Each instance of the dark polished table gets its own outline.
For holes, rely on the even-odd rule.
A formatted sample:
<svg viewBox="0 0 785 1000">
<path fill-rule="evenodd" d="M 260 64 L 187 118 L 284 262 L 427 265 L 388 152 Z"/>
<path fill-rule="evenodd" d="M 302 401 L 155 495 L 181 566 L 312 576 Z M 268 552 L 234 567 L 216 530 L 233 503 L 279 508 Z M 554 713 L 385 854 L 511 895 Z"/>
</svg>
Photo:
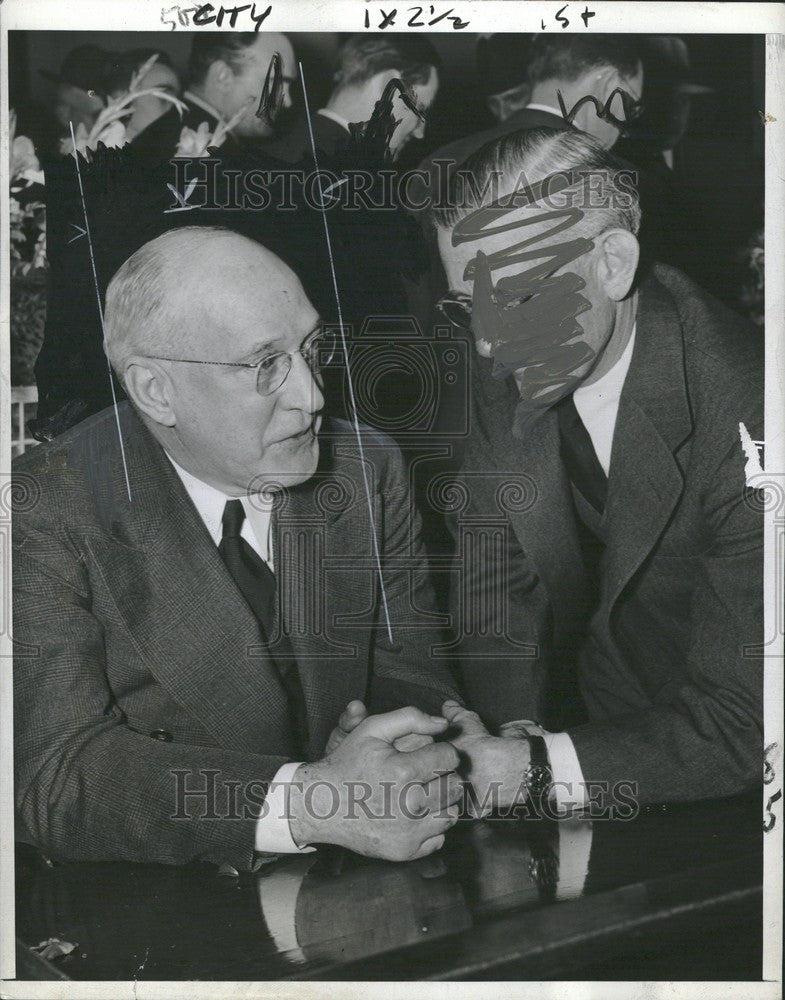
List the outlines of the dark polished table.
<svg viewBox="0 0 785 1000">
<path fill-rule="evenodd" d="M 221 980 L 322 979 L 326 980 L 609 979 L 761 979 L 762 829 L 760 796 L 695 804 L 651 808 L 629 821 L 551 823 L 543 820 L 494 820 L 458 824 L 441 853 L 421 861 L 402 864 L 369 861 L 344 853 L 319 853 L 284 859 L 253 875 L 220 874 L 212 865 L 173 867 L 119 863 L 51 864 L 29 848 L 19 848 L 17 856 L 17 978 L 101 980 Z M 79 945 L 69 955 L 46 961 L 30 948 L 52 937 Z"/>
</svg>

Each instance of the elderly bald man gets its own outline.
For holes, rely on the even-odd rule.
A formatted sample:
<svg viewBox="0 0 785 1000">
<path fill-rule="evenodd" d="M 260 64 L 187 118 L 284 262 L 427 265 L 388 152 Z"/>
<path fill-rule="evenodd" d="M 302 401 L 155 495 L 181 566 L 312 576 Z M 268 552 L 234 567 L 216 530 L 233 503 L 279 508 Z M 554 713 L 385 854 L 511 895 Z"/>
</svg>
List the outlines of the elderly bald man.
<svg viewBox="0 0 785 1000">
<path fill-rule="evenodd" d="M 428 657 L 435 614 L 416 515 L 410 506 L 401 457 L 393 442 L 377 432 L 351 426 L 322 420 L 321 365 L 332 354 L 328 338 L 296 275 L 279 258 L 252 241 L 224 230 L 187 227 L 162 235 L 135 252 L 113 277 L 105 299 L 107 354 L 131 401 L 93 416 L 56 440 L 26 453 L 14 468 L 18 490 L 34 492 L 36 503 L 20 504 L 14 518 L 15 733 L 18 836 L 57 858 L 181 863 L 200 858 L 251 870 L 265 854 L 294 852 L 322 842 L 389 859 L 417 858 L 439 848 L 456 817 L 458 756 L 450 744 L 433 741 L 448 725 L 436 711 L 454 691 L 447 672 Z"/>
</svg>

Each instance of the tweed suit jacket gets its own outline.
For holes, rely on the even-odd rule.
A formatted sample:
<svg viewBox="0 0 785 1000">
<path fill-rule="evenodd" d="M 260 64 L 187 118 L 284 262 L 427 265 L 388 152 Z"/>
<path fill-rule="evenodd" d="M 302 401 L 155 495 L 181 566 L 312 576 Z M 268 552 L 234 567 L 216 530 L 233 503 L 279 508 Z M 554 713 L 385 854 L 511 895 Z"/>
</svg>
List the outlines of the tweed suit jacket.
<svg viewBox="0 0 785 1000">
<path fill-rule="evenodd" d="M 16 482 L 32 501 L 14 514 L 14 571 L 16 798 L 19 836 L 55 856 L 73 859 L 121 859 L 169 863 L 206 859 L 247 870 L 254 862 L 254 827 L 269 781 L 290 755 L 286 696 L 256 622 L 165 453 L 125 402 L 119 408 L 130 488 L 128 497 L 114 411 L 104 410 L 51 443 L 29 451 L 15 465 Z M 413 703 L 433 713 L 455 690 L 447 671 L 429 659 L 429 646 L 440 641 L 417 519 L 411 508 L 400 453 L 388 437 L 365 429 L 364 452 L 394 643 L 391 647 L 382 613 L 363 476 L 354 432 L 345 423 L 324 421 L 318 472 L 307 483 L 283 492 L 273 518 L 274 559 L 279 591 L 273 645 L 285 631 L 295 651 L 307 708 L 310 759 L 318 759 L 347 701 L 360 697 L 376 712 Z M 211 799 L 186 799 L 191 820 L 175 818 L 178 780 L 182 789 L 212 788 Z"/>
<path fill-rule="evenodd" d="M 762 662 L 755 647 L 762 643 L 762 520 L 754 491 L 747 488 L 739 425 L 743 421 L 753 440 L 763 440 L 763 359 L 761 338 L 748 325 L 672 268 L 658 265 L 640 282 L 636 339 L 615 425 L 605 516 L 606 545 L 600 568 L 599 593 L 590 599 L 579 542 L 571 487 L 561 457 L 556 413 L 546 410 L 522 441 L 512 431 L 517 394 L 513 383 L 492 380 L 487 360 L 474 360 L 474 422 L 462 472 L 468 506 L 452 520 L 466 566 L 452 603 L 455 619 L 464 621 L 459 663 L 468 702 L 493 726 L 518 718 L 534 718 L 571 734 L 586 782 L 634 782 L 641 803 L 736 794 L 760 781 L 762 761 Z M 585 707 L 584 722 L 571 724 L 562 711 L 574 667 Z M 464 559 L 490 528 L 497 533 L 486 562 Z M 501 580 L 506 590 L 488 597 L 488 581 Z"/>
<path fill-rule="evenodd" d="M 290 128 L 284 135 L 267 140 L 261 140 L 259 144 L 261 150 L 266 154 L 291 164 L 298 164 L 313 158 L 311 139 L 308 120 L 304 115 L 295 119 Z M 338 122 L 317 112 L 311 117 L 311 126 L 318 155 L 325 155 L 329 158 L 333 158 L 340 154 L 342 147 L 349 148 L 352 140 L 349 131 Z"/>
</svg>

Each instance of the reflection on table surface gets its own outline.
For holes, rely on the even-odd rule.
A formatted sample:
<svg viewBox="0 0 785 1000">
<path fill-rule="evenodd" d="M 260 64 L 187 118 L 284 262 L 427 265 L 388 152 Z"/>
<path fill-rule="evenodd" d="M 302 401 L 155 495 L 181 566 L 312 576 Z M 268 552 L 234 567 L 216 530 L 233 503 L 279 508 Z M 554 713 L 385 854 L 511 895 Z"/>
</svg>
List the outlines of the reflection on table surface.
<svg viewBox="0 0 785 1000">
<path fill-rule="evenodd" d="M 79 944 L 72 954 L 53 963 L 51 974 L 81 979 L 117 979 L 450 978 L 568 977 L 572 970 L 592 968 L 620 958 L 619 978 L 637 978 L 623 974 L 653 932 L 662 945 L 670 934 L 683 950 L 690 933 L 706 944 L 732 918 L 738 943 L 745 932 L 744 959 L 728 960 L 729 979 L 746 969 L 759 978 L 762 841 L 760 804 L 758 796 L 652 809 L 628 822 L 503 820 L 458 824 L 441 853 L 416 862 L 398 864 L 367 860 L 342 852 L 321 852 L 280 860 L 255 875 L 219 875 L 213 866 L 194 865 L 183 868 L 115 863 L 49 865 L 28 848 L 19 849 L 17 864 L 17 937 L 28 947 L 51 937 Z"/>
</svg>

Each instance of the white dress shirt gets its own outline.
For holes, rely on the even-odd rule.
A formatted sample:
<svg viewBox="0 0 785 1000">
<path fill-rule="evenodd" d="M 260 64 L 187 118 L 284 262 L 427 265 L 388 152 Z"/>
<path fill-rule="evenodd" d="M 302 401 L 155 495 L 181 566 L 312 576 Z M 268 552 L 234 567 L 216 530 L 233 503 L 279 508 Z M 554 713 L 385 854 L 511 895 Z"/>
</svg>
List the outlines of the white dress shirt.
<svg viewBox="0 0 785 1000">
<path fill-rule="evenodd" d="M 613 439 L 621 394 L 633 353 L 636 330 L 634 325 L 629 341 L 619 359 L 607 373 L 593 383 L 580 386 L 573 394 L 574 403 L 590 437 L 599 461 L 607 476 L 610 468 Z M 558 813 L 567 815 L 586 804 L 584 776 L 572 741 L 567 733 L 552 734 L 543 731 L 554 781 L 554 797 Z"/>
<path fill-rule="evenodd" d="M 539 103 L 530 103 L 526 106 L 526 110 L 538 110 L 550 113 L 559 117 L 563 117 L 560 110 L 551 106 Z"/>
<path fill-rule="evenodd" d="M 291 836 L 288 817 L 288 788 L 301 762 L 289 762 L 278 769 L 269 786 L 264 811 L 257 821 L 255 837 L 256 851 L 276 854 L 309 852 L 315 848 L 299 848 Z M 223 513 L 227 501 L 239 498 L 229 496 L 196 478 L 178 465 L 171 457 L 167 456 L 181 480 L 192 502 L 216 545 L 221 542 Z M 246 515 L 240 535 L 254 551 L 273 569 L 273 554 L 271 542 L 271 505 L 260 493 L 252 497 L 244 496 L 240 498 Z"/>
</svg>

